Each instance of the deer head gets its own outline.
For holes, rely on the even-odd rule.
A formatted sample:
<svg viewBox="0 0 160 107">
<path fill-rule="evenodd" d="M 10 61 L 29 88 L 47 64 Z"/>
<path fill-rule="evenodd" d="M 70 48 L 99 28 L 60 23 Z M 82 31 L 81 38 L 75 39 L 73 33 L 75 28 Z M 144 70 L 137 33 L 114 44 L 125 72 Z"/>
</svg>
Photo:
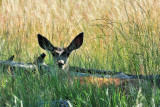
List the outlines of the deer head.
<svg viewBox="0 0 160 107">
<path fill-rule="evenodd" d="M 68 72 L 69 68 L 69 57 L 72 51 L 77 49 L 80 48 L 83 43 L 83 36 L 84 36 L 83 32 L 81 33 L 74 38 L 68 47 L 65 48 L 61 47 L 54 47 L 47 38 L 46 38 L 39 34 L 37 35 L 39 44 L 41 48 L 45 50 L 50 52 L 52 54 L 55 67 L 60 68 L 58 69 L 67 70 Z"/>
</svg>

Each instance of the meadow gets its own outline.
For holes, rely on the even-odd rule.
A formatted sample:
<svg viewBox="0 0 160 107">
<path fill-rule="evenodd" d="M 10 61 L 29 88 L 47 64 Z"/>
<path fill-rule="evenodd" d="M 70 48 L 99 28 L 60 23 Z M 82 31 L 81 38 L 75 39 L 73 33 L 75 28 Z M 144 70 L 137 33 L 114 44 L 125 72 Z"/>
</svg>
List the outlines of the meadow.
<svg viewBox="0 0 160 107">
<path fill-rule="evenodd" d="M 160 5 L 160 0 L 82 0 L 74 1 L 72 0 L 0 0 L 0 60 L 4 60 L 12 55 L 16 55 L 14 61 L 28 63 L 33 62 L 37 56 L 44 52 L 48 55 L 45 59 L 46 64 L 52 64 L 52 56 L 48 53 L 47 53 L 38 46 L 37 33 L 41 34 L 50 40 L 55 46 L 62 47 L 68 46 L 72 39 L 81 32 L 84 32 L 84 42 L 81 48 L 73 52 L 70 57 L 70 65 L 80 67 L 115 71 L 116 72 L 120 71 L 129 74 L 141 74 L 145 75 L 154 74 L 159 74 L 160 68 L 160 13 L 159 9 Z M 57 100 L 67 100 L 74 106 L 80 107 L 83 106 L 109 107 L 120 106 L 160 106 L 160 92 L 159 88 L 152 88 L 148 87 L 149 91 L 137 90 L 127 95 L 118 91 L 115 87 L 103 88 L 92 86 L 83 86 L 76 80 L 73 85 L 66 81 L 59 80 L 55 75 L 51 75 L 52 78 L 48 78 L 48 74 L 40 75 L 36 75 L 33 73 L 27 74 L 23 71 L 15 72 L 15 77 L 14 82 L 11 75 L 5 71 L 4 73 L 0 67 L 0 106 L 40 106 L 42 102 L 46 107 L 50 106 L 50 102 Z"/>
</svg>

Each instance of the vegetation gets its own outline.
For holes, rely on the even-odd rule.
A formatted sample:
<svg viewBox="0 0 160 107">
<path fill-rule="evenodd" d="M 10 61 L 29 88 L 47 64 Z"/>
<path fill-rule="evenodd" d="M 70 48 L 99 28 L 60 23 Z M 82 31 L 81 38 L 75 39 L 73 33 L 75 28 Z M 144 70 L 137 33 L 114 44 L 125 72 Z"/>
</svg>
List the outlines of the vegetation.
<svg viewBox="0 0 160 107">
<path fill-rule="evenodd" d="M 70 57 L 70 65 L 87 68 L 93 68 L 106 70 L 119 71 L 130 74 L 142 74 L 146 75 L 151 74 L 158 74 L 160 70 L 160 23 L 160 14 L 159 10 L 160 4 L 159 0 L 135 0 L 137 1 L 129 0 L 81 0 L 77 1 L 67 0 L 0 0 L 0 60 L 4 60 L 14 54 L 15 56 L 15 61 L 20 62 L 33 62 L 36 57 L 44 51 L 38 46 L 37 35 L 39 33 L 50 39 L 55 46 L 67 46 L 75 36 L 81 32 L 84 32 L 84 42 L 81 48 L 74 52 Z M 42 101 L 45 106 L 49 106 L 49 102 L 62 99 L 64 100 L 68 99 L 73 106 L 149 106 L 159 106 L 160 98 L 160 91 L 157 87 L 149 91 L 137 90 L 136 92 L 126 95 L 113 87 L 105 88 L 100 88 L 93 86 L 81 86 L 78 81 L 74 81 L 73 85 L 65 80 L 60 80 L 54 75 L 49 74 L 50 78 L 48 78 L 48 74 L 41 75 L 31 73 L 27 74 L 23 71 L 17 70 L 15 73 L 15 78 L 8 74 L 7 71 L 3 73 L 1 68 L 0 71 L 0 106 L 39 106 Z M 51 56 L 48 52 L 45 61 L 48 64 L 52 64 Z"/>
</svg>

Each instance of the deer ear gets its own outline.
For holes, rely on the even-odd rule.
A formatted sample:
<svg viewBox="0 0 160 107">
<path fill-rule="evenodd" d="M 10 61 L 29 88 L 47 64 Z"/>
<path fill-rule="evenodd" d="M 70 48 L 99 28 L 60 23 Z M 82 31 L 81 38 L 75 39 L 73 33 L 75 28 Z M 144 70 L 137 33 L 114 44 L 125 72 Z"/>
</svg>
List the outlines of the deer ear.
<svg viewBox="0 0 160 107">
<path fill-rule="evenodd" d="M 83 39 L 84 33 L 83 32 L 81 33 L 74 38 L 68 47 L 67 48 L 69 52 L 70 50 L 70 52 L 76 49 L 80 48 L 80 47 L 83 43 Z"/>
<path fill-rule="evenodd" d="M 55 48 L 50 42 L 50 41 L 41 35 L 39 34 L 37 34 L 38 40 L 40 47 L 44 49 L 45 50 L 49 51 L 53 51 Z"/>
</svg>

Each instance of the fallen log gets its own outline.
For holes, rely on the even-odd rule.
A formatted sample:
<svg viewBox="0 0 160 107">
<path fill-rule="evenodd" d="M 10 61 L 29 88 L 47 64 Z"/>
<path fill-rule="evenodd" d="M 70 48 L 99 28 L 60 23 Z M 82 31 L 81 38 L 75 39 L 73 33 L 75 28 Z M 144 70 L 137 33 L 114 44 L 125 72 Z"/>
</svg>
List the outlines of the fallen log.
<svg viewBox="0 0 160 107">
<path fill-rule="evenodd" d="M 131 75 L 120 72 L 108 71 L 99 72 L 102 70 L 90 69 L 88 69 L 76 67 L 70 67 L 70 70 L 69 71 L 71 76 L 76 77 L 91 77 L 106 78 L 110 79 L 108 78 L 113 78 L 117 79 L 117 78 L 121 79 L 132 80 L 141 79 L 149 81 L 152 83 L 156 83 L 154 84 L 160 88 L 160 75 Z M 34 71 L 32 72 L 38 71 L 41 73 L 39 74 L 44 74 L 46 72 L 52 73 L 56 73 L 56 71 L 55 71 L 53 66 L 42 64 L 40 64 L 36 65 L 38 64 L 26 63 L 20 63 L 12 61 L 6 61 L 0 60 L 0 67 L 0 71 L 4 71 L 2 70 L 1 69 L 7 68 L 5 67 L 9 68 L 8 72 L 11 72 L 12 75 L 14 75 L 14 71 L 18 70 L 26 72 L 27 71 Z"/>
<path fill-rule="evenodd" d="M 92 76 L 104 78 L 114 78 L 131 79 L 144 79 L 154 81 L 154 79 L 159 82 L 160 80 L 160 75 L 133 75 L 127 74 L 120 72 L 109 71 L 93 69 L 88 69 L 77 67 L 70 67 L 69 71 L 71 75 L 73 75 L 77 77 Z M 36 70 L 44 72 L 55 72 L 53 66 L 47 65 L 44 64 L 43 61 L 45 57 L 45 54 L 44 53 L 40 55 L 34 62 L 35 63 L 20 63 L 12 61 L 14 57 L 15 56 L 10 57 L 9 59 L 5 61 L 6 60 L 0 60 L 0 68 L 3 69 L 7 67 L 11 67 L 9 68 L 13 70 L 13 71 L 17 69 L 19 69 L 23 71 L 34 71 Z"/>
<path fill-rule="evenodd" d="M 0 60 L 0 68 L 4 69 L 4 67 L 7 68 L 5 67 L 9 67 L 14 70 L 17 69 L 23 70 L 26 71 L 33 71 L 38 70 L 44 72 L 52 72 L 54 70 L 53 66 L 42 64 L 38 64 L 38 65 L 31 63 L 20 63 L 12 61 L 8 61 Z M 78 67 L 70 67 L 70 71 L 69 71 L 70 73 L 75 75 L 76 76 L 80 77 L 87 76 L 91 76 L 104 77 L 109 78 L 113 77 L 118 78 L 129 78 L 131 77 L 126 77 L 128 76 L 123 73 L 119 72 L 113 73 L 115 72 L 111 73 L 111 71 L 108 73 L 102 74 L 98 69 L 98 71 L 97 73 L 95 69 L 94 72 L 91 73 L 87 72 L 87 69 L 81 68 L 78 69 Z M 79 71 L 83 70 L 83 72 L 81 72 Z"/>
<path fill-rule="evenodd" d="M 122 72 L 109 71 L 101 70 L 93 69 L 89 69 L 77 67 L 70 67 L 70 69 L 71 71 L 76 70 L 74 71 L 82 73 L 97 74 L 106 75 L 110 75 L 114 78 L 120 78 L 118 77 L 122 78 L 126 79 L 124 78 L 128 79 L 126 78 L 131 79 L 153 79 L 151 80 L 155 79 L 159 79 L 160 75 L 159 74 L 157 75 L 151 74 L 153 75 L 136 75 L 126 74 Z"/>
</svg>

